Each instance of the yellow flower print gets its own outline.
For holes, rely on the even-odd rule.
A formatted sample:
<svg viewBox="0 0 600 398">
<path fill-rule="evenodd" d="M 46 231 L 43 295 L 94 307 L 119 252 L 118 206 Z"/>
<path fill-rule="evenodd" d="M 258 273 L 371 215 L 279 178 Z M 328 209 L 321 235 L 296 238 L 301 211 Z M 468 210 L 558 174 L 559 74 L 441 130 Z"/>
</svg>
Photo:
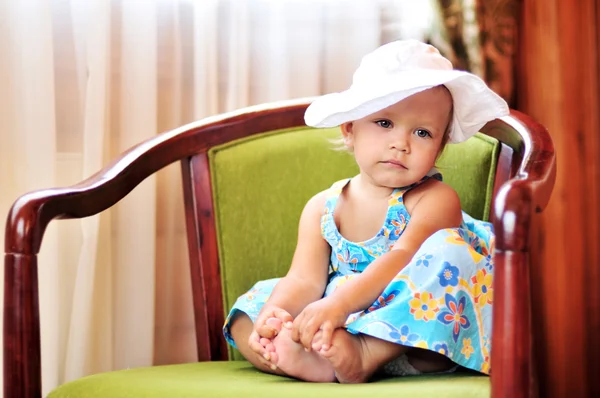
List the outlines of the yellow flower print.
<svg viewBox="0 0 600 398">
<path fill-rule="evenodd" d="M 383 246 L 377 245 L 376 246 L 366 247 L 365 248 L 368 254 L 373 257 L 378 257 L 385 253 L 388 253 L 386 252 L 390 249 Z"/>
<path fill-rule="evenodd" d="M 426 349 L 428 349 L 428 345 L 426 341 L 422 340 L 421 340 L 415 344 L 414 347 Z"/>
<path fill-rule="evenodd" d="M 493 275 L 488 273 L 487 273 L 485 269 L 482 269 L 477 272 L 477 274 L 470 279 L 474 284 L 474 291 L 475 301 L 481 308 L 487 304 L 492 304 L 493 300 Z"/>
<path fill-rule="evenodd" d="M 487 242 L 483 239 L 482 238 L 479 242 L 479 247 L 481 251 L 481 255 L 485 257 L 486 256 L 487 256 L 492 252 L 486 243 Z M 494 239 L 492 236 L 490 239 L 490 246 L 494 245 Z"/>
<path fill-rule="evenodd" d="M 446 238 L 446 242 L 449 243 L 459 245 L 466 245 L 466 243 L 463 237 L 458 231 L 457 229 L 448 229 L 446 230 L 452 234 Z"/>
<path fill-rule="evenodd" d="M 470 255 L 475 263 L 480 263 L 478 262 L 485 258 L 486 257 L 482 255 L 473 248 L 474 247 L 469 246 L 468 249 Z"/>
<path fill-rule="evenodd" d="M 489 374 L 490 372 L 490 367 L 489 356 L 485 356 L 487 357 L 484 357 L 484 361 L 481 367 L 481 372 L 485 374 Z"/>
<path fill-rule="evenodd" d="M 461 351 L 461 353 L 466 357 L 464 358 L 469 359 L 470 356 L 473 352 L 474 354 L 474 349 L 471 344 L 471 339 L 469 338 L 464 338 L 463 341 L 463 347 Z"/>
<path fill-rule="evenodd" d="M 475 263 L 477 263 L 486 257 L 479 253 L 472 245 L 473 239 L 478 237 L 472 232 L 461 229 L 447 229 L 448 232 L 451 232 L 451 235 L 446 238 L 446 242 L 451 244 L 460 245 L 467 245 L 469 253 Z M 480 240 L 476 240 L 477 244 L 481 244 Z"/>
<path fill-rule="evenodd" d="M 256 288 L 253 288 L 245 294 L 247 300 L 251 300 L 255 299 L 256 296 L 255 295 L 260 292 L 260 290 Z"/>
<path fill-rule="evenodd" d="M 402 191 L 398 191 L 394 193 L 393 193 L 389 199 L 388 203 L 390 207 L 399 203 L 403 203 L 403 199 L 402 196 L 403 192 Z"/>
<path fill-rule="evenodd" d="M 414 315 L 415 320 L 421 320 L 425 321 L 434 320 L 439 309 L 438 305 L 438 301 L 434 299 L 432 294 L 427 292 L 421 293 L 415 293 L 414 298 L 410 300 L 409 304 L 411 308 L 410 313 Z"/>
</svg>

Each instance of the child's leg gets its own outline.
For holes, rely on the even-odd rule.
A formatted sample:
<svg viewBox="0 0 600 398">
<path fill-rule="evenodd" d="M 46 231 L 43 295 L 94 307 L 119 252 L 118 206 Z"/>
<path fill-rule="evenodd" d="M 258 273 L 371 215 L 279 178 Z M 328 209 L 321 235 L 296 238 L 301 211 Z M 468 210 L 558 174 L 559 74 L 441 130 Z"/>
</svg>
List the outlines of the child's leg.
<svg viewBox="0 0 600 398">
<path fill-rule="evenodd" d="M 411 348 L 366 335 L 362 334 L 355 335 L 350 333 L 344 329 L 341 328 L 334 331 L 332 338 L 330 349 L 320 351 L 320 355 L 329 361 L 333 367 L 338 381 L 341 383 L 360 383 L 367 382 L 376 371 L 389 362 L 407 352 Z M 320 332 L 315 337 L 314 341 L 316 346 L 319 345 Z"/>
<path fill-rule="evenodd" d="M 343 329 L 338 329 L 333 333 L 331 347 L 327 350 L 320 351 L 320 355 L 329 360 L 333 367 L 337 378 L 340 383 L 360 383 L 368 381 L 378 370 L 388 363 L 404 354 L 408 356 L 409 362 L 418 372 L 429 373 L 445 371 L 457 365 L 443 355 L 430 351 L 416 348 L 408 347 L 363 334 L 354 335 Z M 320 346 L 319 339 L 321 334 L 317 334 L 314 340 L 315 346 Z"/>
</svg>

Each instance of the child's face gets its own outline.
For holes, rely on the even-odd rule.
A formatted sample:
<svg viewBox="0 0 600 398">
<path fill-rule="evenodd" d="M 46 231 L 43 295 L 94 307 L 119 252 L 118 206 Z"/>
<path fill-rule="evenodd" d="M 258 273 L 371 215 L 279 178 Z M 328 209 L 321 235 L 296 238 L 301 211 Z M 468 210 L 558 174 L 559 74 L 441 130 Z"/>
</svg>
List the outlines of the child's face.
<svg viewBox="0 0 600 398">
<path fill-rule="evenodd" d="M 452 118 L 452 98 L 446 87 L 438 86 L 413 95 L 383 110 L 353 122 L 346 123 L 341 126 L 346 145 L 353 150 L 354 154 L 362 175 L 376 185 L 391 188 L 406 186 L 418 181 L 426 175 L 433 166 L 439 153 L 446 129 Z"/>
</svg>

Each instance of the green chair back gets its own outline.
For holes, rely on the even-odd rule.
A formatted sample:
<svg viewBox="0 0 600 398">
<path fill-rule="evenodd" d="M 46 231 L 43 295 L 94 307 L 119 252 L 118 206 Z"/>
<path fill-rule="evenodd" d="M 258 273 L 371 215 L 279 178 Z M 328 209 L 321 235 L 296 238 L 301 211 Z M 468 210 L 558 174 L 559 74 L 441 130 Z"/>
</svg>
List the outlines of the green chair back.
<svg viewBox="0 0 600 398">
<path fill-rule="evenodd" d="M 352 155 L 344 151 L 335 150 L 332 141 L 340 136 L 339 128 L 317 129 L 301 127 L 275 131 L 249 137 L 212 148 L 209 153 L 223 292 L 224 311 L 228 310 L 238 297 L 250 288 L 256 281 L 285 275 L 291 261 L 296 242 L 299 217 L 306 201 L 316 193 L 329 187 L 335 181 L 356 175 L 358 170 Z M 478 134 L 464 143 L 448 145 L 436 165 L 446 181 L 457 190 L 464 211 L 476 218 L 487 220 L 489 215 L 496 166 L 500 145 L 497 140 L 482 134 Z M 230 348 L 229 355 L 230 359 L 243 359 L 238 352 Z"/>
</svg>

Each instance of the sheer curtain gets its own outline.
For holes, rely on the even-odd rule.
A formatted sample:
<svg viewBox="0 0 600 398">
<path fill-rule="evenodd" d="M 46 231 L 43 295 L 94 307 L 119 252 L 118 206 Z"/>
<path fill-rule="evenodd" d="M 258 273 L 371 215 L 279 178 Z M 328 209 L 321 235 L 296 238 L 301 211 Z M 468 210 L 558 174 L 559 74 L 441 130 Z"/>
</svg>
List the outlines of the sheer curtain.
<svg viewBox="0 0 600 398">
<path fill-rule="evenodd" d="M 263 102 L 315 95 L 345 88 L 362 55 L 387 41 L 403 37 L 427 38 L 434 17 L 428 2 L 369 0 L 85 0 L 22 0 L 0 2 L 0 214 L 3 220 L 16 196 L 31 190 L 73 184 L 90 175 L 127 148 L 155 134 L 213 114 Z M 91 373 L 146 365 L 195 361 L 196 355 L 179 170 L 174 164 L 145 181 L 115 207 L 95 217 L 52 223 L 44 238 L 39 263 L 43 385 L 45 394 L 57 385 Z"/>
</svg>

